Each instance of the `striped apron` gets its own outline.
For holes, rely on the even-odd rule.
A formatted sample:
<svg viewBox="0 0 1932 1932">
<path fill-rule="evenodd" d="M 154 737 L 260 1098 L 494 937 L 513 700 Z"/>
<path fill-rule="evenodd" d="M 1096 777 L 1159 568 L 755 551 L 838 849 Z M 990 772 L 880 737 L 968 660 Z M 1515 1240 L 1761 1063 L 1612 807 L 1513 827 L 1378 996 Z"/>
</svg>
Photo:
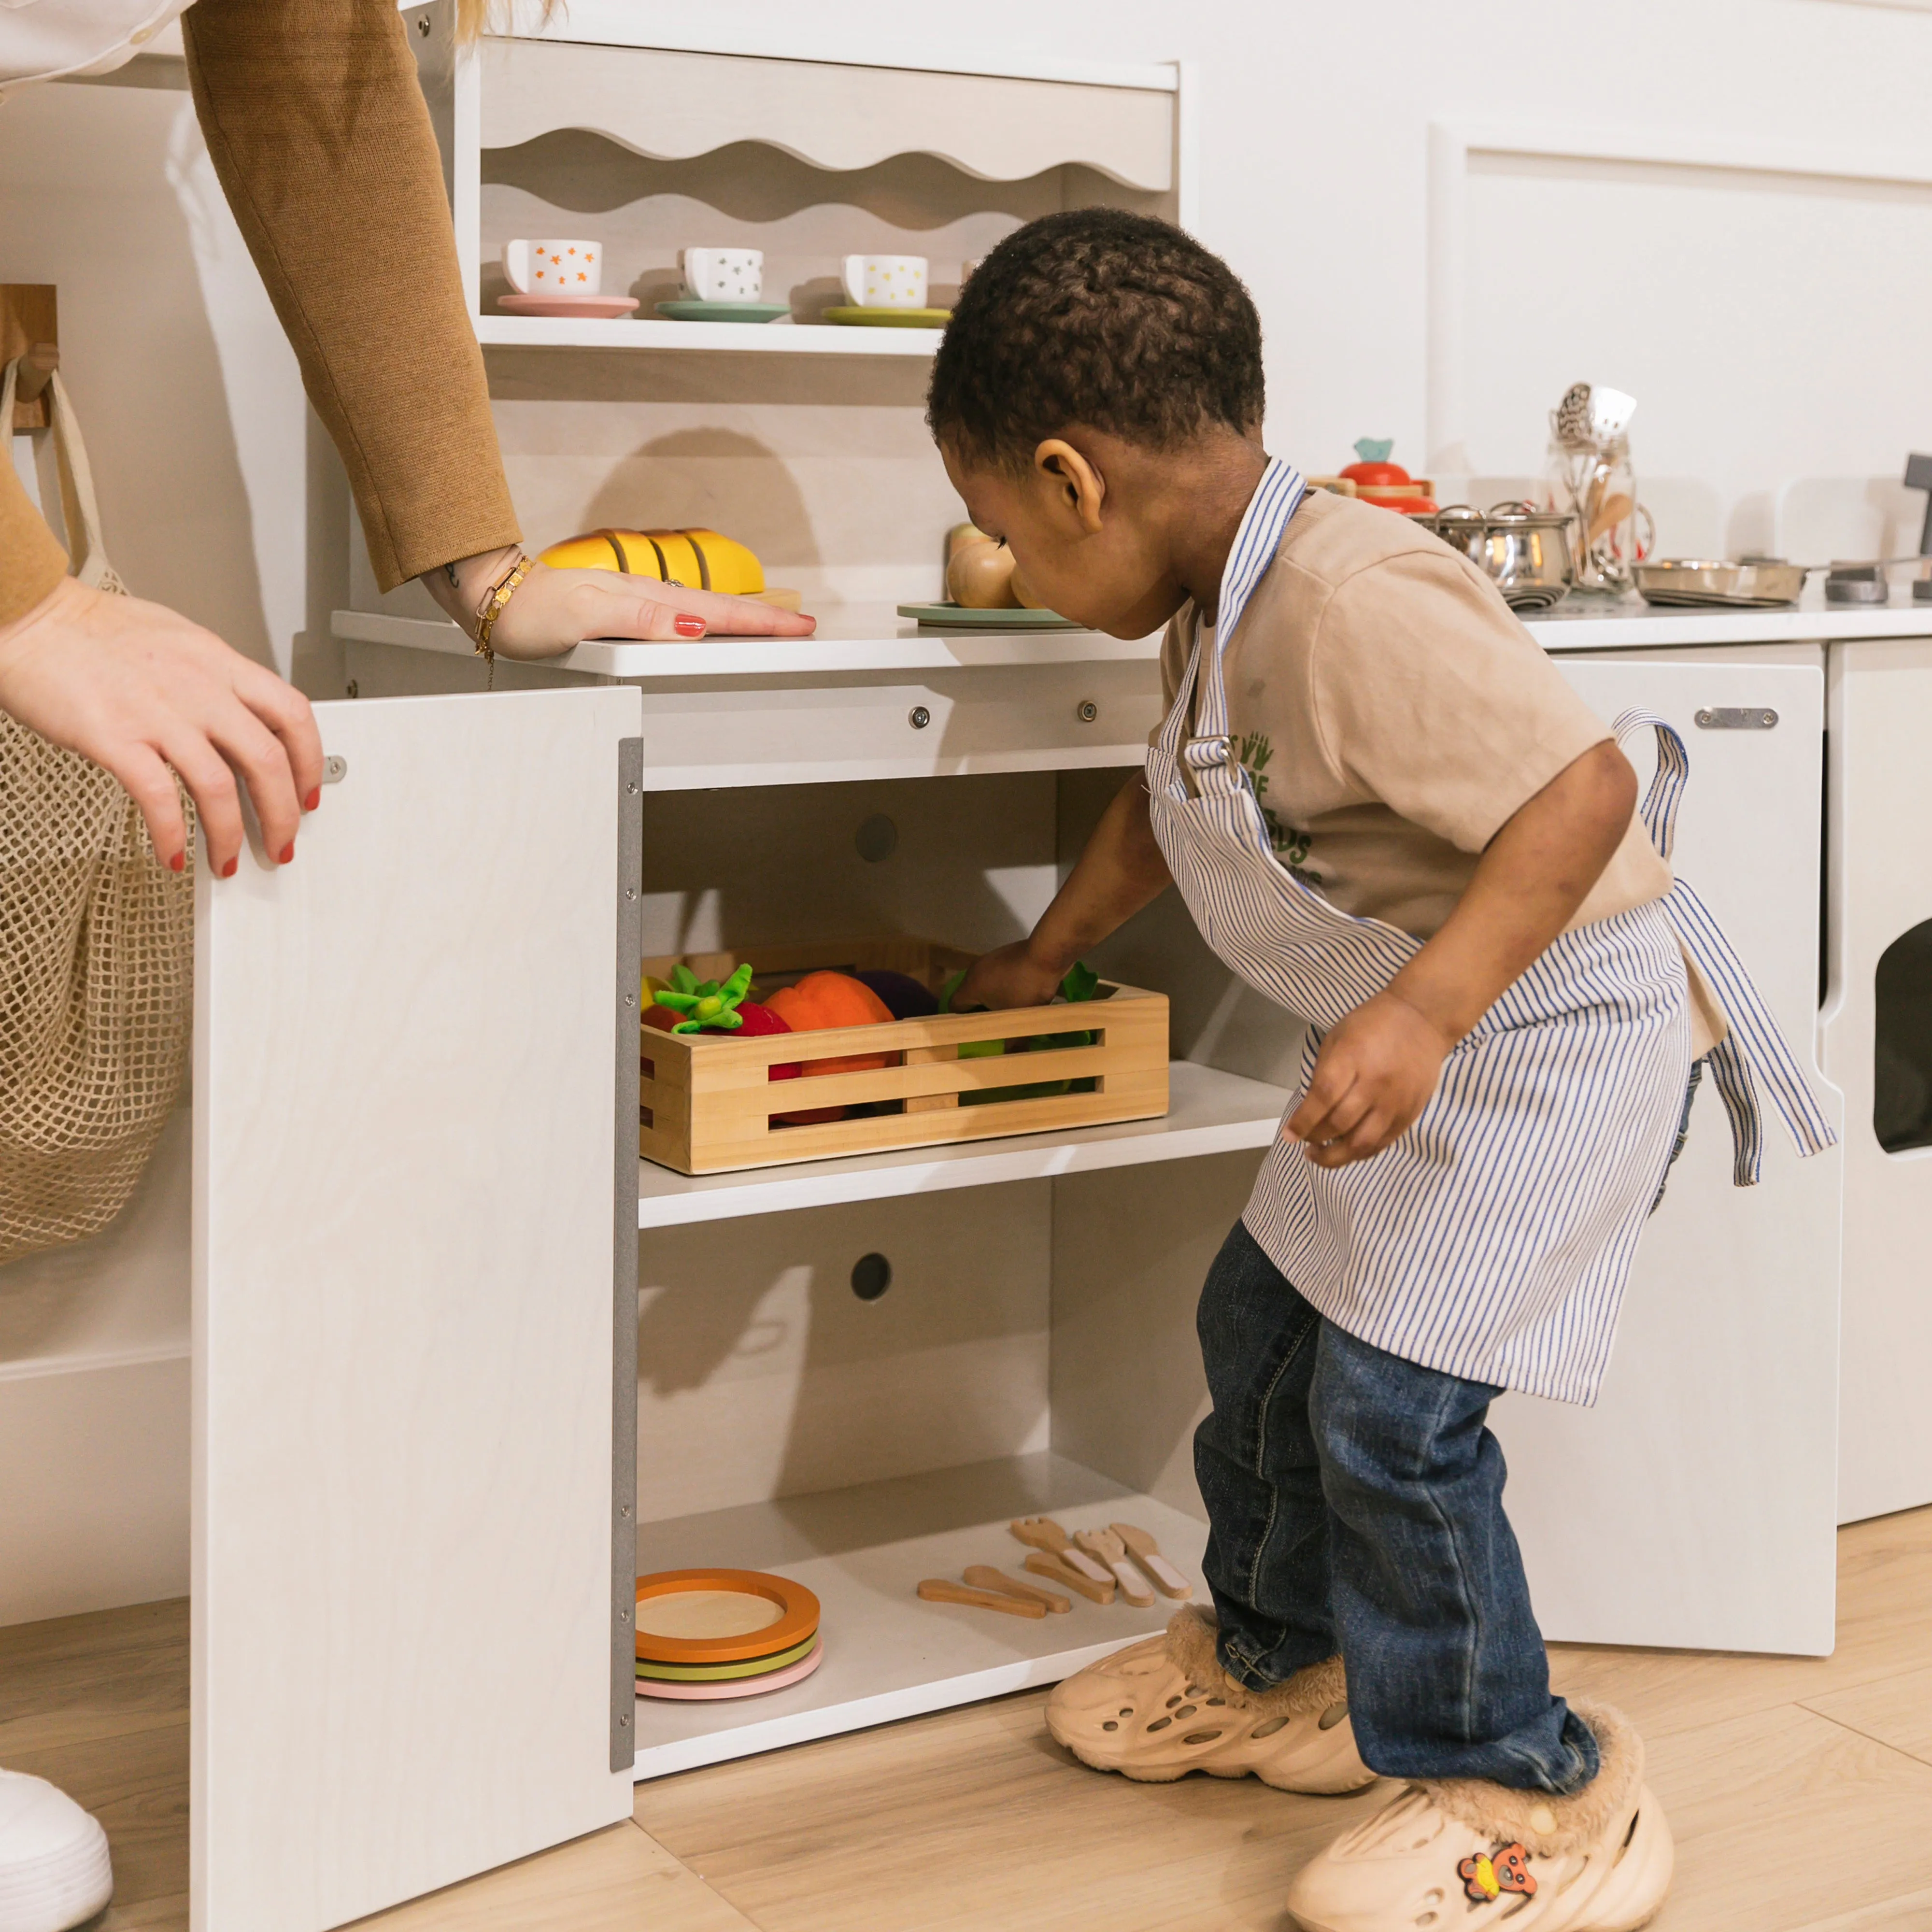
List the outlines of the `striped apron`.
<svg viewBox="0 0 1932 1932">
<path fill-rule="evenodd" d="M 1374 1157 L 1331 1171 L 1308 1160 L 1300 1144 L 1276 1138 L 1243 1218 L 1257 1243 L 1313 1306 L 1348 1334 L 1420 1366 L 1558 1400 L 1593 1402 L 1605 1370 L 1637 1237 L 1658 1192 L 1684 1101 L 1690 1039 L 1685 953 L 1706 974 L 1732 1024 L 1710 1063 L 1733 1127 L 1737 1184 L 1757 1179 L 1763 1140 L 1753 1072 L 1770 1092 L 1802 1154 L 1818 1152 L 1835 1138 L 1778 1027 L 1714 920 L 1681 880 L 1663 898 L 1561 934 L 1449 1054 L 1436 1091 L 1412 1128 Z M 1147 765 L 1153 832 L 1206 943 L 1246 984 L 1310 1024 L 1292 1111 L 1305 1090 L 1322 1037 L 1349 1012 L 1384 988 L 1424 943 L 1388 923 L 1343 914 L 1276 860 L 1258 805 L 1230 741 L 1222 664 L 1226 646 L 1306 490 L 1293 466 L 1274 460 L 1247 508 L 1223 574 L 1211 651 L 1204 626 Z M 1630 712 L 1616 721 L 1619 740 L 1646 724 L 1657 730 L 1660 760 L 1642 816 L 1666 859 L 1689 765 L 1681 738 L 1660 719 Z"/>
</svg>

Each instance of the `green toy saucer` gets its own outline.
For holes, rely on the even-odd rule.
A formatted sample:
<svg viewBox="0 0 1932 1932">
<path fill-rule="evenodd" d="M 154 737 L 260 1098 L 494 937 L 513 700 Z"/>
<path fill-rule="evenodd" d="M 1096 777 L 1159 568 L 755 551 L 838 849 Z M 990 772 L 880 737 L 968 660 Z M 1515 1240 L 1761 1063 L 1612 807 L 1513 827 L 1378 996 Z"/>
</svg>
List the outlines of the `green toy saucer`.
<svg viewBox="0 0 1932 1932">
<path fill-rule="evenodd" d="M 928 628 L 995 632 L 1037 632 L 1080 628 L 1080 626 L 1050 610 L 1029 608 L 971 609 L 952 602 L 900 604 L 896 607 L 897 614 Z"/>
<path fill-rule="evenodd" d="M 670 320 L 687 322 L 719 322 L 745 323 L 769 323 L 790 314 L 790 304 L 760 302 L 711 301 L 682 298 L 657 302 L 656 313 Z"/>
<path fill-rule="evenodd" d="M 951 320 L 952 310 L 942 308 L 844 306 L 826 308 L 821 319 L 826 323 L 842 325 L 941 328 Z"/>
</svg>

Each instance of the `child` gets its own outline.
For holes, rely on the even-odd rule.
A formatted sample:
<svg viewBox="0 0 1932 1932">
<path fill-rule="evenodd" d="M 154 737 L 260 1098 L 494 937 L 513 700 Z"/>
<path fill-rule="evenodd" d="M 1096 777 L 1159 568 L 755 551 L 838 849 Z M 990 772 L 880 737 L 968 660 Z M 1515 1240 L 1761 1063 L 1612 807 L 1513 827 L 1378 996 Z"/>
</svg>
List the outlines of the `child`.
<svg viewBox="0 0 1932 1932">
<path fill-rule="evenodd" d="M 1294 1880 L 1288 1910 L 1309 1932 L 1405 1932 L 1502 1900 L 1541 1932 L 1623 1932 L 1661 1904 L 1672 1869 L 1670 1828 L 1643 1782 L 1642 1742 L 1616 1712 L 1556 1698 L 1502 1496 L 1504 1470 L 1486 1409 L 1505 1387 L 1587 1404 L 1596 1395 L 1636 1239 L 1667 1169 L 1694 1060 L 1708 1054 L 1740 1136 L 1740 1180 L 1754 1178 L 1756 1123 L 1748 1060 L 1771 1084 L 1803 1150 L 1831 1133 L 1741 967 L 1665 859 L 1682 747 L 1660 727 L 1660 780 L 1640 818 L 1631 766 L 1473 564 L 1395 514 L 1304 488 L 1293 467 L 1264 453 L 1259 322 L 1226 266 L 1178 230 L 1138 215 L 1090 208 L 1036 220 L 996 248 L 964 288 L 933 370 L 928 421 L 973 521 L 1007 544 L 1040 600 L 1093 628 L 1134 638 L 1163 625 L 1167 721 L 1030 938 L 982 958 L 957 995 L 962 1006 L 1044 1004 L 1071 962 L 1175 883 L 1209 944 L 1244 981 L 1311 1022 L 1302 1092 L 1205 1284 L 1198 1320 L 1213 1408 L 1196 1438 L 1216 1623 L 1197 1613 L 1070 1678 L 1047 1707 L 1052 1734 L 1088 1763 L 1160 1781 L 1198 1768 L 1307 1791 L 1350 1790 L 1382 1774 L 1413 1780 L 1394 1804 L 1342 1834 Z"/>
</svg>

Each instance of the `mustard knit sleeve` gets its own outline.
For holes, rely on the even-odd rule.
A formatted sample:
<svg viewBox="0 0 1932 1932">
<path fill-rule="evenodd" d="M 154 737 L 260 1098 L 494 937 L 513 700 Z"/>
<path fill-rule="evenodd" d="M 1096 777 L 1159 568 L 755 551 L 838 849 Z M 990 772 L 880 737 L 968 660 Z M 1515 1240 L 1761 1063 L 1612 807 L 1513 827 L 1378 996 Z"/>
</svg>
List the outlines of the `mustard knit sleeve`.
<svg viewBox="0 0 1932 1932">
<path fill-rule="evenodd" d="M 355 494 L 376 574 L 384 590 L 445 562 L 518 540 L 490 410 L 482 357 L 465 307 L 436 141 L 394 0 L 200 0 L 182 16 L 194 101 L 218 175 L 300 363 L 308 394 L 341 454 Z"/>
<path fill-rule="evenodd" d="M 10 460 L 10 451 L 0 454 L 0 624 L 10 622 L 38 604 L 50 593 L 66 571 L 68 560 L 61 545 L 27 495 Z M 11 444 L 11 424 L 0 430 Z"/>
</svg>

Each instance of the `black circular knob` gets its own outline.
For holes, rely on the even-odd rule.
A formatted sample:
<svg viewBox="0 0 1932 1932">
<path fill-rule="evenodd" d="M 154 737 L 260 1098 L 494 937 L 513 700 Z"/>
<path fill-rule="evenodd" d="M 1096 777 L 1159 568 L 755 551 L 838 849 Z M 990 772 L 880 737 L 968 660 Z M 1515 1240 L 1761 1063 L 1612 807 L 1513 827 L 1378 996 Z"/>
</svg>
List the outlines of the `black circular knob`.
<svg viewBox="0 0 1932 1932">
<path fill-rule="evenodd" d="M 863 1302 L 876 1301 L 886 1293 L 892 1282 L 892 1265 L 883 1254 L 872 1252 L 861 1257 L 854 1266 L 850 1279 L 854 1294 Z"/>
</svg>

